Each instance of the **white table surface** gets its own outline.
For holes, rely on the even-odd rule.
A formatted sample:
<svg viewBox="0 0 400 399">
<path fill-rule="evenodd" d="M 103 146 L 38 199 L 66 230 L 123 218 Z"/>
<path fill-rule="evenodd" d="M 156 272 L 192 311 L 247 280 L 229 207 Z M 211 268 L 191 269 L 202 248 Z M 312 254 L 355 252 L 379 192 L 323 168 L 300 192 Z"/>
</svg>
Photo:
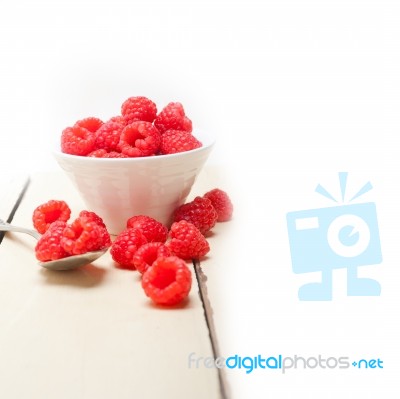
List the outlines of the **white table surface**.
<svg viewBox="0 0 400 399">
<path fill-rule="evenodd" d="M 93 263 L 73 271 L 56 272 L 43 269 L 38 265 L 33 252 L 35 238 L 19 233 L 7 233 L 0 244 L 0 301 L 2 305 L 0 312 L 0 356 L 1 396 L 9 398 L 26 398 L 30 397 L 87 399 L 92 398 L 154 398 L 164 396 L 178 398 L 221 398 L 217 369 L 188 367 L 188 359 L 191 352 L 212 358 L 213 351 L 206 319 L 193 265 L 188 263 L 193 273 L 193 287 L 186 305 L 170 309 L 154 306 L 141 289 L 139 273 L 117 269 L 109 253 Z M 25 181 L 19 178 L 11 179 L 4 185 L 8 191 L 0 197 L 1 213 L 5 219 L 15 206 L 12 224 L 32 227 L 31 218 L 34 207 L 52 198 L 63 198 L 70 206 L 74 217 L 85 208 L 75 189 L 62 172 L 33 175 L 21 202 L 15 205 Z"/>
</svg>

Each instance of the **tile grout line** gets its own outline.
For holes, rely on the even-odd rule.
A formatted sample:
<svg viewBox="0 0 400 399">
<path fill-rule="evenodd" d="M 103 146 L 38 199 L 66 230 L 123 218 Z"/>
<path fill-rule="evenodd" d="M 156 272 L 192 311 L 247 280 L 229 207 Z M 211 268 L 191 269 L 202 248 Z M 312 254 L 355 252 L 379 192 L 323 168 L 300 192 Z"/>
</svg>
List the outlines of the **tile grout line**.
<svg viewBox="0 0 400 399">
<path fill-rule="evenodd" d="M 198 283 L 200 300 L 201 300 L 203 306 L 204 314 L 208 330 L 214 359 L 221 356 L 220 355 L 215 326 L 213 318 L 213 313 L 210 301 L 208 296 L 207 283 L 207 277 L 202 270 L 199 260 L 193 260 L 193 264 L 197 282 Z M 223 368 L 217 368 L 221 399 L 229 399 L 227 382 L 225 376 Z"/>
</svg>

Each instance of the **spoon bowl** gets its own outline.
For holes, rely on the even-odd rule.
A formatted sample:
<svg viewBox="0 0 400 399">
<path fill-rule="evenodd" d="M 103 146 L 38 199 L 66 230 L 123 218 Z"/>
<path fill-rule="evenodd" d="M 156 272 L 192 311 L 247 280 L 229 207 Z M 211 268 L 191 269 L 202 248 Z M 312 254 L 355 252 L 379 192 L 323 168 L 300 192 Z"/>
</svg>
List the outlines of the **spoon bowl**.
<svg viewBox="0 0 400 399">
<path fill-rule="evenodd" d="M 107 251 L 107 247 L 106 249 L 95 251 L 89 252 L 79 255 L 75 255 L 63 258 L 57 260 L 42 262 L 38 262 L 39 265 L 49 270 L 61 271 L 62 270 L 71 270 L 91 263 L 97 259 Z M 29 229 L 12 225 L 7 223 L 0 219 L 0 231 L 21 232 L 30 235 L 39 240 L 41 236 L 36 230 Z"/>
<path fill-rule="evenodd" d="M 79 255 L 75 255 L 56 260 L 43 262 L 38 262 L 40 266 L 50 270 L 54 270 L 58 271 L 65 270 L 71 270 L 91 263 L 97 259 L 105 253 L 108 249 L 103 249 L 105 250 L 94 251 Z"/>
</svg>

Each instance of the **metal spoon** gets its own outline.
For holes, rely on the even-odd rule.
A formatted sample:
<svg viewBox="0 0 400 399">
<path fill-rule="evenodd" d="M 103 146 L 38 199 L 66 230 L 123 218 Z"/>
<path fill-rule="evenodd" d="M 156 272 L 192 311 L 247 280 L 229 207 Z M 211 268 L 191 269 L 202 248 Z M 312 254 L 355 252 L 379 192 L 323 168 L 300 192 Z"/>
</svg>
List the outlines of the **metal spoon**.
<svg viewBox="0 0 400 399">
<path fill-rule="evenodd" d="M 63 258 L 58 260 L 42 262 L 38 262 L 40 266 L 41 266 L 50 270 L 69 270 L 73 269 L 89 264 L 97 259 L 107 251 L 107 247 L 105 249 L 97 251 L 88 252 L 84 254 L 71 256 Z M 19 232 L 28 234 L 39 240 L 41 236 L 36 230 L 29 229 L 15 226 L 9 224 L 0 219 L 0 231 L 4 231 Z"/>
</svg>

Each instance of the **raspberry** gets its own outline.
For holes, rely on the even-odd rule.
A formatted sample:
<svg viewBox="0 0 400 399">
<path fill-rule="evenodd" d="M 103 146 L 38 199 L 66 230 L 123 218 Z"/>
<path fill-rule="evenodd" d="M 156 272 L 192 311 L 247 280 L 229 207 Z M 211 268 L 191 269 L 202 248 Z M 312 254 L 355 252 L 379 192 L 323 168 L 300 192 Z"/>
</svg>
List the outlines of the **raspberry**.
<svg viewBox="0 0 400 399">
<path fill-rule="evenodd" d="M 95 133 L 94 133 L 87 129 L 79 126 L 75 126 L 73 127 L 68 127 L 63 130 L 61 137 L 61 148 L 62 152 L 69 154 L 75 155 L 84 156 L 88 154 L 95 149 Z"/>
<path fill-rule="evenodd" d="M 102 218 L 94 212 L 89 211 L 85 210 L 83 210 L 79 213 L 79 217 L 81 218 L 85 218 L 89 221 L 94 222 L 103 227 L 107 227 L 106 226 Z"/>
<path fill-rule="evenodd" d="M 218 215 L 217 222 L 224 222 L 230 220 L 232 216 L 233 210 L 233 205 L 227 193 L 220 189 L 216 188 L 204 194 L 203 198 L 208 198 L 211 202 Z"/>
<path fill-rule="evenodd" d="M 112 117 L 107 121 L 109 122 L 113 122 L 118 123 L 124 126 L 128 125 L 127 124 L 126 121 L 123 116 L 119 115 Z"/>
<path fill-rule="evenodd" d="M 161 134 L 170 129 L 176 130 L 180 130 L 190 132 L 192 131 L 192 124 L 191 120 L 186 117 L 184 109 L 181 103 L 177 102 L 171 102 L 165 107 L 164 107 L 154 120 L 154 124 L 160 132 Z"/>
<path fill-rule="evenodd" d="M 153 218 L 143 215 L 138 215 L 130 218 L 127 222 L 127 228 L 136 228 L 140 229 L 146 238 L 148 242 L 160 242 L 164 243 L 166 241 L 168 233 L 168 228 Z"/>
<path fill-rule="evenodd" d="M 160 133 L 150 122 L 138 121 L 126 126 L 122 131 L 119 144 L 120 149 L 122 153 L 131 157 L 138 157 L 154 155 L 158 152 L 160 144 Z"/>
<path fill-rule="evenodd" d="M 111 151 L 103 155 L 102 158 L 128 158 L 128 156 L 124 154 L 115 151 Z"/>
<path fill-rule="evenodd" d="M 112 257 L 114 261 L 118 263 L 122 268 L 134 270 L 135 268 L 133 264 L 133 257 L 138 248 L 147 243 L 146 239 L 142 232 L 138 229 L 134 228 L 128 228 L 120 233 L 115 240 L 112 245 L 110 252 Z"/>
<path fill-rule="evenodd" d="M 66 222 L 70 217 L 71 211 L 68 205 L 64 201 L 60 200 L 52 200 L 40 205 L 34 210 L 32 218 L 33 223 L 34 227 L 40 234 L 44 234 L 53 222 L 58 221 L 62 221 Z"/>
<path fill-rule="evenodd" d="M 86 129 L 93 133 L 96 132 L 103 124 L 103 120 L 102 122 L 99 118 L 93 117 L 88 117 L 81 120 L 78 120 L 75 124 L 75 126 L 78 126 Z"/>
<path fill-rule="evenodd" d="M 115 151 L 108 152 L 104 149 L 99 149 L 93 151 L 87 155 L 88 157 L 105 158 L 128 158 L 128 156 Z"/>
<path fill-rule="evenodd" d="M 35 247 L 35 253 L 36 257 L 39 261 L 43 262 L 60 259 L 68 256 L 69 255 L 60 244 L 62 238 L 63 232 L 66 226 L 66 221 L 54 221 L 51 225 L 43 235 L 38 241 Z"/>
<path fill-rule="evenodd" d="M 89 217 L 78 217 L 72 224 L 64 229 L 63 236 L 61 239 L 61 244 L 65 251 L 73 255 L 83 254 L 90 251 L 94 251 L 106 248 L 106 247 L 110 246 L 111 242 L 109 235 L 105 227 L 103 227 L 96 221 L 91 221 Z"/>
<path fill-rule="evenodd" d="M 157 304 L 170 306 L 179 303 L 188 296 L 191 288 L 192 279 L 191 272 L 184 261 L 174 256 L 158 258 L 145 272 L 142 277 L 142 286 L 146 295 L 150 298 Z"/>
<path fill-rule="evenodd" d="M 170 154 L 188 151 L 201 147 L 202 143 L 193 136 L 190 132 L 175 130 L 167 130 L 161 137 L 160 154 Z"/>
<path fill-rule="evenodd" d="M 100 158 L 104 157 L 107 153 L 108 152 L 104 149 L 98 149 L 93 151 L 88 154 L 87 153 L 87 157 L 91 157 Z"/>
<path fill-rule="evenodd" d="M 102 218 L 99 216 L 94 212 L 84 210 L 79 213 L 79 218 L 87 218 L 85 219 L 91 222 L 94 222 L 100 226 L 102 227 L 101 232 L 101 247 L 103 248 L 107 248 L 111 246 L 111 240 L 110 235 L 107 230 L 106 226 Z"/>
<path fill-rule="evenodd" d="M 128 98 L 121 106 L 121 113 L 125 120 L 127 124 L 129 124 L 135 121 L 142 121 L 153 122 L 157 114 L 156 104 L 152 101 L 145 97 L 141 96 Z"/>
<path fill-rule="evenodd" d="M 118 151 L 118 145 L 120 138 L 124 125 L 116 122 L 106 122 L 100 127 L 96 133 L 95 145 L 96 149 L 104 149 L 108 152 L 114 151 Z"/>
<path fill-rule="evenodd" d="M 150 242 L 143 245 L 138 249 L 133 257 L 133 264 L 138 271 L 143 274 L 147 268 L 151 266 L 157 258 L 162 257 L 167 257 L 171 255 L 169 248 L 160 242 Z"/>
<path fill-rule="evenodd" d="M 171 227 L 170 234 L 171 240 L 167 244 L 167 245 L 173 254 L 183 259 L 199 259 L 208 253 L 210 249 L 209 244 L 202 234 L 193 224 L 183 220 L 173 223 Z"/>
<path fill-rule="evenodd" d="M 216 223 L 218 215 L 209 199 L 197 196 L 193 201 L 182 205 L 175 210 L 173 218 L 174 222 L 177 222 L 181 220 L 185 220 L 193 224 L 204 234 L 210 230 Z"/>
</svg>

